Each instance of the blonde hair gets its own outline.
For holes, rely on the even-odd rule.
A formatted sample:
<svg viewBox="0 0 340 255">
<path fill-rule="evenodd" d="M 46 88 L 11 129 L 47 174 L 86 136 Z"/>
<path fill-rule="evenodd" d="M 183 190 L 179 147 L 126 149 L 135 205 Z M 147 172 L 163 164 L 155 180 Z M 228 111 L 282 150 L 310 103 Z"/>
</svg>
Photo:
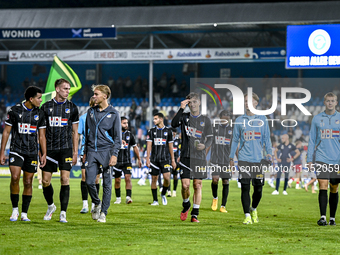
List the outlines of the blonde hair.
<svg viewBox="0 0 340 255">
<path fill-rule="evenodd" d="M 109 99 L 111 95 L 111 91 L 110 88 L 106 85 L 92 85 L 92 91 L 98 90 L 107 95 L 107 99 Z"/>
<path fill-rule="evenodd" d="M 95 104 L 95 100 L 92 96 L 89 101 L 89 106 L 91 107 L 95 106 L 96 102 Z"/>
<path fill-rule="evenodd" d="M 256 100 L 258 102 L 259 102 L 259 98 L 258 95 L 253 92 L 252 94 L 252 98 Z M 247 93 L 243 96 L 246 97 L 247 97 L 248 93 Z"/>
<path fill-rule="evenodd" d="M 324 101 L 325 101 L 327 97 L 334 97 L 337 102 L 337 95 L 336 95 L 332 92 L 328 92 L 324 97 Z"/>
</svg>

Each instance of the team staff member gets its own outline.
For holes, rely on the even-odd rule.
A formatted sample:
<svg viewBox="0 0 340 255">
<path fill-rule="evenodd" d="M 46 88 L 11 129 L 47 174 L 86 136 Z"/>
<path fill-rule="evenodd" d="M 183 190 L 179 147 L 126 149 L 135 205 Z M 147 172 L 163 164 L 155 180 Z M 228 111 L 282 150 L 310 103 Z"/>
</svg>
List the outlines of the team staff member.
<svg viewBox="0 0 340 255">
<path fill-rule="evenodd" d="M 230 125 L 229 121 L 231 118 L 231 113 L 226 110 L 222 110 L 219 115 L 221 122 L 213 127 L 212 128 L 214 136 L 214 140 L 211 147 L 211 157 L 212 181 L 211 186 L 213 198 L 211 209 L 216 212 L 218 205 L 218 194 L 217 196 L 219 178 L 221 178 L 223 187 L 222 194 L 222 201 L 220 211 L 226 213 L 227 211 L 225 207 L 226 206 L 229 190 L 229 180 L 232 176 L 232 170 L 230 167 L 230 162 L 229 158 L 231 145 L 232 135 L 232 128 Z"/>
<path fill-rule="evenodd" d="M 272 192 L 272 195 L 279 195 L 279 192 L 280 180 L 282 172 L 284 172 L 285 176 L 284 182 L 283 195 L 288 195 L 287 191 L 286 191 L 288 184 L 288 179 L 291 168 L 291 162 L 295 160 L 296 158 L 300 157 L 300 151 L 293 144 L 289 142 L 289 138 L 288 134 L 285 134 L 281 136 L 281 144 L 275 149 L 274 154 L 274 155 L 277 160 L 279 164 L 279 169 L 277 173 L 276 183 L 276 187 L 275 191 Z M 278 151 L 280 151 L 280 153 L 278 156 Z M 294 154 L 294 156 L 291 155 Z"/>
<path fill-rule="evenodd" d="M 56 96 L 42 105 L 41 109 L 44 113 L 46 121 L 47 158 L 46 165 L 42 167 L 43 189 L 43 193 L 48 206 L 47 212 L 44 217 L 44 220 L 51 220 L 52 215 L 56 209 L 53 199 L 54 191 L 51 182 L 53 172 L 57 172 L 59 165 L 61 187 L 59 196 L 61 208 L 60 217 L 60 222 L 66 223 L 66 213 L 68 205 L 70 193 L 69 181 L 71 167 L 77 163 L 78 147 L 78 129 L 79 115 L 77 106 L 72 102 L 67 99 L 70 92 L 70 83 L 66 79 L 60 78 L 55 81 L 55 88 Z"/>
<path fill-rule="evenodd" d="M 32 198 L 32 184 L 34 175 L 37 171 L 38 161 L 38 155 L 37 132 L 39 132 L 39 140 L 42 153 L 40 156 L 40 166 L 44 166 L 46 162 L 46 139 L 45 135 L 46 127 L 45 121 L 43 113 L 39 108 L 42 101 L 42 92 L 38 87 L 31 86 L 26 89 L 24 94 L 26 101 L 18 104 L 10 108 L 6 120 L 1 143 L 0 160 L 1 165 L 5 165 L 5 149 L 11 131 L 12 131 L 12 135 L 10 147 L 9 164 L 11 175 L 10 192 L 10 196 L 12 204 L 12 214 L 9 221 L 17 221 L 19 214 L 18 206 L 19 198 L 19 183 L 21 174 L 21 170 L 23 170 L 23 178 L 24 190 L 22 196 L 22 206 L 21 221 L 30 221 L 27 216 L 28 209 Z"/>
<path fill-rule="evenodd" d="M 160 204 L 158 203 L 157 190 L 157 184 L 158 177 L 162 172 L 164 180 L 161 196 L 163 205 L 167 205 L 166 193 L 168 188 L 170 184 L 170 175 L 171 167 L 174 168 L 176 167 L 176 163 L 174 158 L 172 130 L 164 125 L 164 115 L 161 113 L 155 113 L 153 120 L 155 126 L 148 131 L 147 142 L 147 150 L 146 163 L 147 167 L 151 168 L 152 181 L 151 186 L 153 201 L 151 205 L 155 206 Z M 171 165 L 169 164 L 171 159 Z"/>
<path fill-rule="evenodd" d="M 270 133 L 268 123 L 266 117 L 262 115 L 255 115 L 249 110 L 247 93 L 244 98 L 246 113 L 236 119 L 235 123 L 241 123 L 234 126 L 232 143 L 230 155 L 231 166 L 233 166 L 233 162 L 238 145 L 240 142 L 238 153 L 238 164 L 240 171 L 241 195 L 241 200 L 245 217 L 243 224 L 247 224 L 258 223 L 257 207 L 262 197 L 262 191 L 264 183 L 264 178 L 261 161 L 263 159 L 262 152 L 264 145 L 267 155 L 267 159 L 271 162 L 272 148 L 270 137 Z M 259 102 L 259 97 L 254 93 L 252 95 L 252 103 L 255 109 Z M 252 199 L 252 206 L 250 207 L 251 202 L 250 197 L 250 184 L 251 180 L 254 188 Z"/>
<path fill-rule="evenodd" d="M 199 214 L 199 210 L 201 199 L 202 179 L 207 178 L 206 163 L 206 154 L 205 149 L 211 146 L 213 140 L 213 136 L 211 122 L 209 118 L 200 114 L 200 101 L 198 93 L 191 92 L 181 103 L 180 108 L 170 124 L 175 128 L 180 126 L 181 128 L 182 140 L 180 162 L 180 173 L 182 184 L 183 209 L 180 216 L 181 220 L 183 221 L 187 219 L 188 213 L 191 206 L 190 201 L 190 179 L 193 179 L 193 186 L 194 190 L 193 201 L 193 208 L 191 212 L 191 222 L 199 222 L 197 218 Z M 191 113 L 185 113 L 183 112 L 188 104 Z"/>
<path fill-rule="evenodd" d="M 338 188 L 340 180 L 339 168 L 340 152 L 339 134 L 340 132 L 340 113 L 335 110 L 338 103 L 337 97 L 334 93 L 330 92 L 324 96 L 324 103 L 326 110 L 313 117 L 309 135 L 310 135 L 307 153 L 307 162 L 310 171 L 316 171 L 317 178 L 319 183 L 319 206 L 321 218 L 317 222 L 318 226 L 323 226 L 327 225 L 326 215 L 327 207 L 327 203 L 329 202 L 330 209 L 330 216 L 329 225 L 335 225 L 335 218 L 338 202 Z M 328 183 L 330 187 L 329 201 L 327 197 Z M 313 154 L 315 150 L 315 166 L 313 163 Z"/>
<path fill-rule="evenodd" d="M 81 168 L 82 173 L 81 186 L 81 192 L 83 204 L 83 206 L 80 212 L 81 213 L 87 213 L 88 211 L 88 193 L 87 186 L 85 180 L 85 164 L 83 163 L 83 159 L 85 140 L 85 125 L 87 113 L 86 113 L 82 115 L 81 115 L 79 119 L 78 131 L 79 137 L 80 139 L 80 135 L 82 135 L 81 148 L 81 154 L 80 159 L 82 163 Z M 96 178 L 96 187 L 98 195 L 99 195 L 99 190 L 100 186 L 99 182 L 100 178 L 100 174 L 98 174 Z M 92 96 L 89 102 L 89 106 L 91 107 L 95 106 L 95 102 L 93 98 Z M 91 212 L 92 212 L 94 207 L 94 203 L 92 203 L 92 207 Z"/>
<path fill-rule="evenodd" d="M 132 203 L 132 197 L 131 199 L 132 192 L 132 188 L 131 175 L 132 167 L 130 153 L 130 148 L 132 147 L 138 161 L 138 167 L 140 168 L 142 166 L 138 147 L 136 143 L 134 135 L 128 130 L 128 120 L 125 116 L 121 117 L 122 137 L 122 145 L 119 151 L 117 162 L 116 166 L 113 167 L 114 171 L 115 183 L 115 188 L 116 200 L 114 204 L 121 204 L 121 192 L 120 188 L 122 172 L 124 172 L 125 181 L 126 185 L 126 204 Z"/>
<path fill-rule="evenodd" d="M 93 97 L 97 105 L 89 109 L 87 113 L 85 132 L 85 148 L 83 161 L 85 162 L 86 178 L 86 182 L 89 193 L 95 206 L 91 217 L 99 222 L 106 222 L 106 217 L 108 209 L 110 205 L 112 188 L 112 172 L 111 167 L 116 165 L 118 153 L 122 143 L 121 134 L 121 126 L 120 117 L 118 111 L 108 104 L 108 99 L 110 98 L 111 92 L 109 87 L 105 85 L 97 85 L 93 87 L 94 94 Z M 95 184 L 96 177 L 100 169 L 101 165 L 103 172 L 103 194 L 102 203 L 98 196 Z"/>
</svg>

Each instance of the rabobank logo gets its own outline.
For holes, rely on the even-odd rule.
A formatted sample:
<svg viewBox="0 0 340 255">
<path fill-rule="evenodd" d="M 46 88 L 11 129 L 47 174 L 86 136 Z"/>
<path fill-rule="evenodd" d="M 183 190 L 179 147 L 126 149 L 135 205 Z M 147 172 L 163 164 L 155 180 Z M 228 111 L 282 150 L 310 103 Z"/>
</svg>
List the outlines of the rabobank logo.
<svg viewBox="0 0 340 255">
<path fill-rule="evenodd" d="M 317 55 L 321 55 L 325 53 L 329 50 L 331 43 L 331 39 L 329 35 L 326 30 L 320 29 L 316 29 L 318 30 L 313 31 L 309 37 L 308 42 L 309 49 L 315 54 Z"/>
<path fill-rule="evenodd" d="M 179 57 L 200 57 L 202 56 L 201 52 L 178 52 L 176 56 Z"/>
</svg>

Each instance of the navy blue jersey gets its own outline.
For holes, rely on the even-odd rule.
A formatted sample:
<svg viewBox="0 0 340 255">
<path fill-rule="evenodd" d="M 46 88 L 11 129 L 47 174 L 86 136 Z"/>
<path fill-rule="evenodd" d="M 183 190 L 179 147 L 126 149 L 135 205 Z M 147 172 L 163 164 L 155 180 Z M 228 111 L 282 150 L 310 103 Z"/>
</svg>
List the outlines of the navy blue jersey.
<svg viewBox="0 0 340 255">
<path fill-rule="evenodd" d="M 122 132 L 122 144 L 118 154 L 117 160 L 117 164 L 124 164 L 131 163 L 130 150 L 131 147 L 135 147 L 136 145 L 135 139 L 133 134 L 129 131 L 128 130 L 124 132 Z"/>
<path fill-rule="evenodd" d="M 229 164 L 230 162 L 229 158 L 230 154 L 231 145 L 232 137 L 232 128 L 229 124 L 227 125 L 223 125 L 219 124 L 212 128 L 214 136 L 214 140 L 212 144 L 211 151 L 211 163 L 216 164 Z"/>
<path fill-rule="evenodd" d="M 174 139 L 173 148 L 175 161 L 180 155 L 181 141 L 177 135 Z"/>
<path fill-rule="evenodd" d="M 66 100 L 63 102 L 58 102 L 53 98 L 42 105 L 41 110 L 44 112 L 46 121 L 46 136 L 47 150 L 59 150 L 64 149 L 73 148 L 73 144 L 72 135 L 73 132 L 72 125 L 79 123 L 79 115 L 77 106 L 73 102 Z"/>
<path fill-rule="evenodd" d="M 148 131 L 147 140 L 145 141 L 150 142 L 152 142 L 152 147 L 150 159 L 151 162 L 158 162 L 167 161 L 171 159 L 169 149 L 169 143 L 173 143 L 173 138 L 171 129 L 165 126 L 162 127 L 164 128 L 158 128 L 155 126 Z"/>
<path fill-rule="evenodd" d="M 11 129 L 12 135 L 10 147 L 10 151 L 28 155 L 37 154 L 38 152 L 38 146 L 37 133 L 38 129 L 46 128 L 46 124 L 43 112 L 38 108 L 28 109 L 22 102 L 10 108 L 6 119 L 5 124 L 12 127 Z"/>
<path fill-rule="evenodd" d="M 290 143 L 287 145 L 286 145 L 283 143 L 282 143 L 276 148 L 280 151 L 277 152 L 277 155 L 278 159 L 281 159 L 281 164 L 284 165 L 290 165 L 290 162 L 287 162 L 287 158 L 289 158 L 293 157 L 292 153 L 293 151 L 295 156 L 295 152 L 296 148 L 292 143 Z"/>
</svg>

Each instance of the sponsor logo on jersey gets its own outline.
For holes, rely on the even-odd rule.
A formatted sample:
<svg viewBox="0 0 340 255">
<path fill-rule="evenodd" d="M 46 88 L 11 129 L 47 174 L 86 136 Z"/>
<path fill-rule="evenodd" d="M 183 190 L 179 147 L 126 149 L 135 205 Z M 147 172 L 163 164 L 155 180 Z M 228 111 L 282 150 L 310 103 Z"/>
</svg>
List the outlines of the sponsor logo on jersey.
<svg viewBox="0 0 340 255">
<path fill-rule="evenodd" d="M 253 140 L 257 140 L 261 139 L 261 132 L 251 131 L 246 131 L 244 134 L 244 139 L 247 141 Z"/>
<path fill-rule="evenodd" d="M 48 110 L 51 112 L 54 110 L 51 108 Z"/>
<path fill-rule="evenodd" d="M 172 167 L 168 164 L 164 165 L 164 168 L 168 168 Z"/>
<path fill-rule="evenodd" d="M 154 138 L 154 144 L 157 145 L 165 145 L 166 143 L 166 139 L 160 138 Z"/>
<path fill-rule="evenodd" d="M 132 167 L 128 166 L 130 167 L 127 167 L 127 170 L 132 170 Z"/>
<path fill-rule="evenodd" d="M 15 160 L 15 158 L 13 156 L 11 159 L 10 157 L 10 161 L 12 164 Z"/>
<path fill-rule="evenodd" d="M 326 129 L 322 129 L 320 130 L 321 134 L 321 139 L 330 139 L 339 138 L 339 132 L 340 134 L 339 130 Z"/>
<path fill-rule="evenodd" d="M 226 138 L 222 136 L 215 136 L 215 143 L 219 145 L 230 145 L 230 139 L 228 138 Z"/>
<path fill-rule="evenodd" d="M 68 119 L 67 118 L 57 117 L 49 117 L 49 123 L 51 127 L 58 127 L 67 126 Z"/>
<path fill-rule="evenodd" d="M 19 114 L 19 118 L 23 117 L 22 116 L 22 114 Z"/>
<path fill-rule="evenodd" d="M 6 120 L 9 120 L 9 114 L 7 114 Z"/>
<path fill-rule="evenodd" d="M 200 131 L 195 128 L 190 127 L 186 126 L 185 125 L 186 133 L 187 135 L 192 137 L 201 138 L 202 136 L 202 131 Z"/>
<path fill-rule="evenodd" d="M 33 166 L 37 166 L 38 164 L 38 162 L 36 161 L 32 161 L 31 164 Z"/>
<path fill-rule="evenodd" d="M 65 113 L 68 113 L 66 114 L 70 113 L 70 109 L 68 108 L 66 108 L 65 111 Z"/>
<path fill-rule="evenodd" d="M 31 126 L 30 124 L 24 123 L 18 123 L 18 132 L 21 134 L 31 134 L 36 133 L 36 131 L 37 127 L 35 126 Z"/>
<path fill-rule="evenodd" d="M 70 156 L 69 158 L 65 158 L 65 163 L 72 163 L 72 158 Z"/>
</svg>

